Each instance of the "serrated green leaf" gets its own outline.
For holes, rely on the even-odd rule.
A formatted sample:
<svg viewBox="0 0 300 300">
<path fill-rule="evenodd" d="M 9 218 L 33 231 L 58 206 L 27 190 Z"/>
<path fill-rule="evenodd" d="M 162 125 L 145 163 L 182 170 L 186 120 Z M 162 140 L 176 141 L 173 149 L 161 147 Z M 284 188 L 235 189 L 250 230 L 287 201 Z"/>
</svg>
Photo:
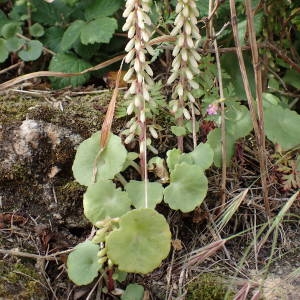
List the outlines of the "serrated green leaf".
<svg viewBox="0 0 300 300">
<path fill-rule="evenodd" d="M 184 136 L 186 133 L 186 128 L 182 126 L 171 126 L 171 131 L 174 135 L 179 136 Z"/>
<path fill-rule="evenodd" d="M 85 18 L 89 21 L 96 18 L 102 17 L 106 17 L 111 16 L 120 8 L 124 1 L 120 0 L 100 0 L 91 2 L 90 3 L 86 8 L 85 11 Z"/>
<path fill-rule="evenodd" d="M 144 292 L 144 287 L 138 284 L 129 284 L 126 288 L 126 289 L 124 293 L 121 297 L 121 300 L 143 300 Z"/>
<path fill-rule="evenodd" d="M 120 270 L 128 272 L 145 274 L 150 272 L 160 265 L 161 261 L 166 258 L 170 251 L 171 233 L 167 222 L 164 217 L 153 209 L 147 209 L 143 208 L 130 211 L 120 218 L 119 229 L 115 230 L 109 234 L 106 240 L 107 255 L 112 262 L 117 265 Z"/>
<path fill-rule="evenodd" d="M 274 143 L 280 144 L 282 148 L 286 151 L 296 146 L 300 145 L 300 115 L 294 111 L 277 106 L 274 105 L 267 108 L 264 114 L 265 118 L 264 122 L 265 126 L 265 132 L 269 140 L 270 140 Z"/>
<path fill-rule="evenodd" d="M 145 208 L 145 183 L 146 182 L 142 181 L 131 180 L 125 187 L 126 190 L 131 200 L 134 207 L 138 209 L 141 208 Z M 163 185 L 157 182 L 148 182 L 147 184 L 148 208 L 150 208 L 154 209 L 156 205 L 157 204 L 161 202 L 163 197 Z"/>
<path fill-rule="evenodd" d="M 18 56 L 24 61 L 32 61 L 38 59 L 42 53 L 43 48 L 43 44 L 40 41 L 36 40 L 31 40 L 27 42 L 26 42 L 23 49 L 22 50 L 18 52 Z"/>
<path fill-rule="evenodd" d="M 95 19 L 88 23 L 87 23 L 82 27 L 80 37 L 82 43 L 86 45 L 88 44 L 101 43 L 109 43 L 114 33 L 117 28 L 118 27 L 117 22 L 114 18 L 104 17 L 100 17 L 96 19 Z"/>
<path fill-rule="evenodd" d="M 263 93 L 263 102 L 264 100 L 263 105 L 266 110 L 269 107 L 273 105 L 276 105 L 280 104 L 280 99 L 276 96 L 270 93 Z"/>
<path fill-rule="evenodd" d="M 9 22 L 11 23 L 7 23 L 2 27 L 1 31 L 1 35 L 6 39 L 14 37 L 18 32 L 19 31 L 19 27 L 18 23 L 14 22 Z"/>
<path fill-rule="evenodd" d="M 15 52 L 21 48 L 25 43 L 25 41 L 24 40 L 19 38 L 15 36 L 6 40 L 6 46 L 8 50 L 8 51 L 13 52 Z"/>
<path fill-rule="evenodd" d="M 237 105 L 239 106 L 233 106 L 227 111 L 225 116 L 226 116 L 225 124 L 226 128 L 226 133 L 231 136 L 236 140 L 247 135 L 251 132 L 252 128 L 252 123 L 249 111 L 246 107 L 242 105 Z"/>
<path fill-rule="evenodd" d="M 83 197 L 83 201 L 84 213 L 85 215 L 91 223 L 96 224 L 96 222 L 100 221 L 108 217 L 114 218 L 119 217 L 123 215 L 130 210 L 131 201 L 130 200 L 127 193 L 120 190 L 116 188 L 113 182 L 108 180 L 106 181 L 98 181 L 97 183 L 89 185 Z"/>
<path fill-rule="evenodd" d="M 35 0 L 31 0 L 33 8 L 35 9 L 32 11 L 32 20 L 41 24 L 45 25 L 49 25 L 64 24 L 65 20 L 67 20 L 69 15 L 72 11 L 72 8 L 66 5 L 65 5 L 63 1 L 53 1 L 52 3 L 48 3 L 45 1 Z"/>
<path fill-rule="evenodd" d="M 207 143 L 209 143 L 214 152 L 214 156 L 213 161 L 214 159 L 214 165 L 217 167 L 221 167 L 222 163 L 221 141 L 221 130 L 220 128 L 216 128 L 210 132 L 207 137 Z M 234 155 L 234 151 L 235 141 L 233 137 L 227 133 L 226 138 L 226 161 L 227 167 L 230 163 L 233 155 Z"/>
<path fill-rule="evenodd" d="M 38 23 L 36 23 L 32 25 L 29 29 L 30 34 L 34 37 L 40 37 L 44 35 L 45 31 L 44 32 L 44 27 L 40 24 Z"/>
<path fill-rule="evenodd" d="M 98 262 L 97 254 L 99 250 L 99 246 L 95 244 L 90 241 L 86 241 L 79 244 L 74 248 L 74 251 L 69 254 L 67 262 L 67 270 L 69 278 L 77 285 L 85 285 L 91 283 L 98 274 L 99 270 L 100 270 L 101 266 Z"/>
<path fill-rule="evenodd" d="M 71 54 L 58 53 L 57 55 L 53 56 L 50 62 L 49 66 L 49 70 L 52 71 L 71 73 L 79 72 L 92 66 L 91 64 Z M 70 85 L 73 86 L 78 86 L 82 85 L 88 81 L 90 77 L 90 73 L 81 75 L 68 78 L 61 78 L 49 77 L 52 84 L 52 87 L 56 89 L 63 88 Z"/>
<path fill-rule="evenodd" d="M 200 143 L 193 151 L 187 154 L 188 156 L 192 158 L 194 164 L 198 165 L 199 166 L 204 170 L 208 169 L 211 165 L 213 163 L 213 159 L 214 153 L 211 147 L 208 143 L 202 144 L 204 143 Z"/>
<path fill-rule="evenodd" d="M 78 148 L 76 154 L 72 169 L 74 177 L 80 184 L 88 186 L 92 183 L 94 167 L 95 167 L 95 160 L 99 152 L 100 148 L 99 144 L 100 138 L 100 132 L 96 132 L 89 138 L 81 143 Z M 108 143 L 106 147 L 96 161 L 97 161 L 97 172 L 96 181 L 100 180 L 111 179 L 118 173 L 122 170 L 122 168 L 127 156 L 127 152 L 121 140 L 118 136 L 111 134 Z"/>
<path fill-rule="evenodd" d="M 66 30 L 63 35 L 61 42 L 61 47 L 63 51 L 70 49 L 76 40 L 79 39 L 81 29 L 85 24 L 85 22 L 81 20 L 77 20 L 70 24 L 70 25 Z"/>
<path fill-rule="evenodd" d="M 176 165 L 175 164 L 175 169 L 171 172 L 170 177 L 170 185 L 165 188 L 164 193 L 164 200 L 172 209 L 179 210 L 183 212 L 189 212 L 194 210 L 198 206 L 202 203 L 206 195 L 208 187 L 208 181 L 201 167 L 194 165 L 190 165 L 186 163 L 181 163 Z"/>
<path fill-rule="evenodd" d="M 8 58 L 9 52 L 6 45 L 6 41 L 4 39 L 0 38 L 0 62 L 3 62 Z"/>
<path fill-rule="evenodd" d="M 64 29 L 60 27 L 56 26 L 54 26 L 47 28 L 45 31 L 45 33 L 41 40 L 45 46 L 55 52 L 59 52 L 61 49 L 61 43 L 62 37 L 64 33 Z"/>
</svg>

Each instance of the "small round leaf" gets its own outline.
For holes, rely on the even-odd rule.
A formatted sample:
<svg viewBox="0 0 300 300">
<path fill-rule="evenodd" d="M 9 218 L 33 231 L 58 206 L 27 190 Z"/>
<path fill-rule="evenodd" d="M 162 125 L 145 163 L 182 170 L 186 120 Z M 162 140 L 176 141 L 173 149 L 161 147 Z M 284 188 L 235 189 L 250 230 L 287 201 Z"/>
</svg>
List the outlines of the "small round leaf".
<svg viewBox="0 0 300 300">
<path fill-rule="evenodd" d="M 130 199 L 131 199 L 132 203 L 135 208 L 145 208 L 145 182 L 143 181 L 139 181 L 131 180 L 125 187 Z M 148 208 L 150 208 L 154 209 L 156 205 L 157 204 L 161 202 L 163 197 L 163 185 L 157 182 L 148 182 L 147 184 L 148 204 Z"/>
<path fill-rule="evenodd" d="M 116 188 L 113 182 L 109 181 L 100 181 L 96 183 L 88 186 L 87 190 L 84 195 L 83 200 L 84 214 L 93 224 L 108 217 L 112 218 L 121 216 L 130 210 L 131 201 L 129 199 L 127 193 L 120 190 Z"/>
<path fill-rule="evenodd" d="M 69 278 L 77 285 L 85 285 L 91 283 L 98 274 L 99 270 L 100 270 L 101 266 L 98 262 L 97 254 L 99 250 L 99 246 L 95 244 L 90 241 L 86 241 L 79 244 L 74 248 L 74 251 L 69 254 L 67 262 L 67 270 Z"/>
<path fill-rule="evenodd" d="M 204 170 L 208 169 L 211 165 L 213 163 L 213 159 L 214 153 L 211 147 L 208 143 L 202 144 L 204 143 L 200 143 L 193 151 L 187 154 L 188 156 L 192 158 L 194 164 L 198 165 L 199 166 Z"/>
<path fill-rule="evenodd" d="M 24 61 L 32 61 L 38 59 L 42 53 L 43 46 L 42 43 L 37 40 L 31 40 L 25 44 L 25 48 L 22 50 L 18 52 L 18 56 Z"/>
<path fill-rule="evenodd" d="M 36 23 L 32 25 L 29 29 L 30 34 L 34 37 L 40 37 L 44 35 L 45 31 L 44 32 L 44 27 L 40 24 L 38 23 Z"/>
<path fill-rule="evenodd" d="M 176 165 L 174 170 L 171 172 L 170 181 L 171 182 L 169 186 L 165 188 L 164 193 L 164 201 L 169 204 L 171 208 L 176 210 L 179 209 L 183 212 L 189 212 L 194 210 L 196 206 L 200 205 L 204 199 L 206 195 L 208 188 L 208 181 L 201 167 L 195 165 L 191 165 L 186 163 L 182 163 Z"/>
<path fill-rule="evenodd" d="M 124 162 L 126 161 L 127 156 L 127 152 L 121 141 L 120 137 L 115 135 L 111 134 L 107 145 L 106 147 L 97 159 L 96 158 L 100 150 L 99 142 L 100 140 L 100 132 L 96 132 L 89 138 L 81 143 L 78 148 L 72 168 L 75 179 L 81 184 L 87 186 L 92 183 L 94 166 L 95 166 L 95 160 L 97 163 L 97 172 L 96 181 L 100 180 L 111 179 L 118 173 L 122 170 Z"/>
<path fill-rule="evenodd" d="M 124 293 L 121 297 L 121 300 L 143 300 L 144 292 L 144 287 L 138 284 L 129 284 L 126 288 L 126 289 Z"/>
<path fill-rule="evenodd" d="M 123 271 L 137 273 L 141 273 L 145 274 L 150 272 L 160 265 L 161 261 L 166 258 L 170 250 L 171 234 L 168 224 L 164 217 L 153 209 L 144 209 L 132 210 L 120 218 L 120 228 L 110 233 L 106 240 L 107 254 L 114 264 L 118 265 L 118 268 Z"/>
</svg>

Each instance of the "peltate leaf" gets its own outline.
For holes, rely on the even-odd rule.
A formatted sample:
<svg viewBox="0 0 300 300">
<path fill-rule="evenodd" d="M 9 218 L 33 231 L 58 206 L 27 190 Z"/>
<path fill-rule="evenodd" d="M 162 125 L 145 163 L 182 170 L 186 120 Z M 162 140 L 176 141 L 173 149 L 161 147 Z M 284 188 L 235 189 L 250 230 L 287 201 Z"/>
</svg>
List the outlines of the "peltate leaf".
<svg viewBox="0 0 300 300">
<path fill-rule="evenodd" d="M 211 147 L 208 143 L 202 144 L 204 143 L 200 143 L 193 151 L 187 154 L 188 156 L 192 158 L 194 164 L 198 165 L 199 166 L 204 170 L 208 169 L 211 165 L 213 163 L 213 159 L 214 153 Z"/>
<path fill-rule="evenodd" d="M 130 210 L 131 201 L 130 201 L 127 193 L 117 189 L 112 181 L 104 181 L 98 181 L 97 183 L 89 185 L 84 195 L 83 200 L 84 213 L 87 218 L 94 224 L 98 221 L 105 219 L 107 216 L 112 218 L 121 216 Z"/>
<path fill-rule="evenodd" d="M 97 171 L 96 181 L 100 180 L 111 179 L 118 173 L 122 170 L 122 168 L 127 156 L 127 152 L 121 141 L 121 140 L 118 136 L 111 134 L 108 143 L 106 147 L 103 151 L 98 159 L 96 159 L 98 153 L 100 149 L 99 143 L 100 139 L 100 132 L 96 132 L 89 138 L 81 143 L 78 148 L 72 168 L 75 179 L 81 184 L 87 186 L 92 183 L 94 167 L 96 161 Z"/>
<path fill-rule="evenodd" d="M 132 210 L 120 218 L 119 229 L 112 231 L 108 236 L 106 240 L 107 254 L 113 263 L 117 265 L 120 270 L 128 272 L 139 273 L 145 274 L 150 272 L 160 265 L 161 261 L 166 258 L 170 250 L 171 234 L 168 224 L 164 217 L 153 209 L 144 208 L 142 209 Z"/>
<path fill-rule="evenodd" d="M 1 30 L 1 35 L 5 38 L 7 39 L 15 36 L 19 30 L 19 26 L 18 23 L 14 22 L 11 22 L 4 25 Z"/>
<path fill-rule="evenodd" d="M 18 52 L 18 56 L 24 61 L 32 61 L 38 59 L 42 53 L 43 46 L 41 42 L 37 40 L 31 40 L 26 43 L 24 48 L 20 51 Z"/>
<path fill-rule="evenodd" d="M 289 109 L 283 108 L 280 106 L 274 105 L 269 107 L 265 111 L 265 131 L 267 136 L 273 143 L 277 143 L 281 145 L 282 149 L 286 151 L 296 146 L 300 145 L 300 115 L 293 111 Z"/>
<path fill-rule="evenodd" d="M 181 163 L 176 165 L 170 176 L 170 185 L 164 189 L 164 201 L 169 204 L 170 207 L 175 210 L 179 209 L 183 212 L 189 212 L 194 210 L 197 206 L 201 204 L 205 197 L 207 192 L 208 186 L 208 181 L 201 167 L 196 165 L 192 165 L 185 163 Z"/>
<path fill-rule="evenodd" d="M 121 297 L 121 300 L 143 300 L 144 292 L 144 287 L 138 284 L 129 284 L 126 288 L 126 289 L 124 293 Z"/>
<path fill-rule="evenodd" d="M 90 241 L 86 241 L 79 244 L 74 248 L 74 251 L 69 254 L 67 262 L 67 270 L 69 278 L 77 285 L 85 285 L 91 283 L 98 274 L 99 269 L 100 270 L 101 266 L 98 262 L 97 254 L 99 250 L 99 246 L 95 244 Z"/>
<path fill-rule="evenodd" d="M 57 55 L 53 56 L 50 62 L 49 69 L 51 71 L 63 72 L 68 73 L 79 72 L 87 68 L 91 67 L 91 64 L 79 58 L 74 55 L 68 54 L 58 53 Z M 52 84 L 52 87 L 57 89 L 66 87 L 70 85 L 73 86 L 77 86 L 82 85 L 87 82 L 90 77 L 90 72 L 82 75 L 68 78 L 63 78 L 49 77 Z"/>
<path fill-rule="evenodd" d="M 87 23 L 82 27 L 80 37 L 82 43 L 86 45 L 88 44 L 101 43 L 109 43 L 114 33 L 117 28 L 118 27 L 117 22 L 114 18 L 104 17 L 98 17 L 98 18 L 91 21 L 92 22 Z"/>
<path fill-rule="evenodd" d="M 15 52 L 21 48 L 25 43 L 25 41 L 24 40 L 19 38 L 15 36 L 6 40 L 6 45 L 7 49 L 11 52 Z"/>
<path fill-rule="evenodd" d="M 34 37 L 40 37 L 44 35 L 45 31 L 44 32 L 44 27 L 40 24 L 38 23 L 36 23 L 32 25 L 29 29 L 30 34 Z"/>
<path fill-rule="evenodd" d="M 90 2 L 87 6 L 85 10 L 85 16 L 88 21 L 89 21 L 95 18 L 112 16 L 121 6 L 123 1 L 121 0 L 97 0 L 99 1 L 94 1 Z"/>
<path fill-rule="evenodd" d="M 125 188 L 128 193 L 130 199 L 131 199 L 132 203 L 135 208 L 145 208 L 145 183 L 146 182 L 142 181 L 131 180 L 125 187 Z M 148 208 L 150 208 L 154 209 L 156 205 L 157 204 L 161 202 L 163 197 L 163 187 L 160 183 L 156 182 L 149 182 L 147 183 L 148 199 Z"/>
</svg>

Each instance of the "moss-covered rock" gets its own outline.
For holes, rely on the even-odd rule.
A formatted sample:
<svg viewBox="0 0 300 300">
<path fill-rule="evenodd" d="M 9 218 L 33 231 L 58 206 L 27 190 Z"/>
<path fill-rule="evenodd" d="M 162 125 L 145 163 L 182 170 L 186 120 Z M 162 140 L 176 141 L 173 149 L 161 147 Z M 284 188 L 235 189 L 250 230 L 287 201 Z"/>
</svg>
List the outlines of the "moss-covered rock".
<svg viewBox="0 0 300 300">
<path fill-rule="evenodd" d="M 224 280 L 219 276 L 214 274 L 206 273 L 208 274 L 203 274 L 198 277 L 188 285 L 187 290 L 187 294 L 186 299 L 189 300 L 224 300 L 227 292 L 227 288 L 225 285 Z M 234 299 L 232 293 L 228 293 L 226 300 L 230 300 Z"/>
<path fill-rule="evenodd" d="M 0 299 L 11 300 L 26 300 L 30 299 L 35 300 L 39 300 L 48 299 L 47 294 L 47 289 L 45 286 L 45 282 L 42 275 L 37 272 L 33 266 L 28 263 L 26 264 L 20 261 L 12 264 L 7 262 L 3 260 L 0 260 Z"/>
</svg>

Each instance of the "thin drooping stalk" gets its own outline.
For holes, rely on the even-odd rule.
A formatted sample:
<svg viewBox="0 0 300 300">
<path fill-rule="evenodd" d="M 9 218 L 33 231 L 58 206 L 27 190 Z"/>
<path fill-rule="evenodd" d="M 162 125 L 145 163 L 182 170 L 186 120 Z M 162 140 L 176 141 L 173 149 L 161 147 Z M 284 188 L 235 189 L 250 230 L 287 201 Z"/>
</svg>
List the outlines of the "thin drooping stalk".
<svg viewBox="0 0 300 300">
<path fill-rule="evenodd" d="M 250 47 L 251 47 L 253 65 L 255 78 L 256 92 L 257 109 L 258 121 L 258 127 L 259 149 L 260 169 L 261 177 L 264 199 L 265 208 L 268 215 L 270 214 L 270 207 L 268 198 L 267 177 L 268 177 L 266 161 L 267 161 L 265 143 L 264 120 L 264 115 L 262 94 L 263 90 L 262 85 L 262 73 L 260 64 L 259 59 L 258 48 L 256 38 L 254 23 L 254 16 L 251 3 L 251 0 L 245 0 L 246 7 L 247 21 Z"/>
<path fill-rule="evenodd" d="M 263 189 L 263 194 L 265 206 L 265 209 L 267 216 L 270 216 L 270 208 L 268 200 L 268 195 L 266 194 L 267 188 L 265 177 L 266 175 L 266 163 L 262 154 L 261 151 L 265 151 L 261 142 L 259 123 L 258 124 L 257 113 L 254 104 L 254 100 L 252 95 L 248 78 L 245 65 L 240 42 L 238 34 L 237 17 L 236 13 L 235 0 L 230 0 L 231 21 L 232 25 L 233 35 L 235 43 L 236 48 L 236 52 L 239 64 L 246 95 L 250 112 L 251 117 L 255 135 L 258 149 L 258 153 L 260 168 L 261 176 L 261 181 Z"/>
</svg>

